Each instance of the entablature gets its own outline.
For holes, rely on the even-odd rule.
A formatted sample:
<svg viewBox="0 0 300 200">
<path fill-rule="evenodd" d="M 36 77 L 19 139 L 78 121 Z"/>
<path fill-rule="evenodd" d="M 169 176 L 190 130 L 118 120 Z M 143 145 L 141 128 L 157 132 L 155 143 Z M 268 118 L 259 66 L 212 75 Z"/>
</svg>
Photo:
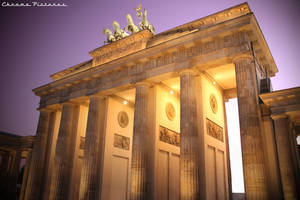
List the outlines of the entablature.
<svg viewBox="0 0 300 200">
<path fill-rule="evenodd" d="M 211 24 L 205 28 L 197 29 L 187 34 L 177 36 L 159 43 L 153 43 L 148 31 L 143 31 L 123 39 L 129 41 L 135 41 L 130 37 L 137 37 L 137 40 L 143 40 L 143 46 L 136 51 L 133 51 L 129 48 L 125 57 L 122 53 L 115 57 L 111 55 L 104 58 L 101 53 L 101 48 L 94 50 L 91 54 L 97 61 L 94 59 L 85 63 L 88 67 L 79 69 L 78 73 L 71 70 L 69 74 L 65 71 L 59 72 L 62 76 L 50 83 L 33 90 L 37 96 L 41 96 L 40 107 L 55 104 L 95 93 L 102 92 L 106 94 L 123 88 L 132 88 L 133 83 L 144 80 L 151 80 L 159 83 L 161 78 L 178 76 L 177 72 L 183 69 L 190 68 L 195 68 L 200 71 L 226 64 L 232 63 L 232 58 L 246 53 L 254 56 L 260 52 L 264 52 L 269 51 L 267 46 L 260 48 L 256 47 L 252 53 L 251 42 L 266 44 L 258 41 L 264 38 L 261 34 L 252 33 L 259 28 L 252 13 L 246 11 L 244 15 L 231 19 L 227 21 L 223 21 L 218 24 Z M 274 74 L 277 69 L 275 65 L 276 70 L 269 68 L 270 74 Z M 268 59 L 260 55 L 261 63 Z M 122 39 L 109 45 L 121 44 Z M 273 61 L 267 62 L 268 66 L 272 66 Z M 138 37 L 138 34 L 145 34 L 145 37 Z M 106 45 L 106 51 L 113 46 Z M 149 41 L 145 48 L 145 41 Z"/>
</svg>

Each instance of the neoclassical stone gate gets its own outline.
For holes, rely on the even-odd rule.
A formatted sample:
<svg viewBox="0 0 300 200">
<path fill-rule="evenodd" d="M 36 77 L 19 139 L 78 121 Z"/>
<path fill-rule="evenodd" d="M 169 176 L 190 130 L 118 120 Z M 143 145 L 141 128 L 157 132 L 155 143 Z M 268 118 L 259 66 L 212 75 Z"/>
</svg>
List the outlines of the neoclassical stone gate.
<svg viewBox="0 0 300 200">
<path fill-rule="evenodd" d="M 32 90 L 41 98 L 39 107 L 40 117 L 38 124 L 37 138 L 32 155 L 31 166 L 24 199 L 172 199 L 231 199 L 230 168 L 228 150 L 228 137 L 226 125 L 224 102 L 230 98 L 238 97 L 246 199 L 275 199 L 282 195 L 275 148 L 269 156 L 266 144 L 273 141 L 265 141 L 259 99 L 260 81 L 276 74 L 277 68 L 255 18 L 246 3 L 245 3 L 175 28 L 156 35 L 144 30 L 90 52 L 92 59 L 52 75 L 53 82 Z"/>
</svg>

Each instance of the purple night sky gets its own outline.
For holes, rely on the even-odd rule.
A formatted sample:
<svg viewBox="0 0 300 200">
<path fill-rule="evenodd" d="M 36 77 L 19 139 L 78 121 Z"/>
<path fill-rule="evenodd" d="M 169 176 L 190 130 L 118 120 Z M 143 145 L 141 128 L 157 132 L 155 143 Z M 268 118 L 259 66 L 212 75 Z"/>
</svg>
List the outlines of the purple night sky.
<svg viewBox="0 0 300 200">
<path fill-rule="evenodd" d="M 126 24 L 126 14 L 130 13 L 134 18 L 135 23 L 137 24 L 134 8 L 139 4 L 140 0 L 71 0 L 40 0 L 40 2 L 47 2 L 66 3 L 68 7 L 6 7 L 0 6 L 1 48 L 1 57 L 0 86 L 1 96 L 0 109 L 1 113 L 0 122 L 0 131 L 23 135 L 35 135 L 38 118 L 37 106 L 40 99 L 33 94 L 32 89 L 50 82 L 49 75 L 84 61 L 90 59 L 88 52 L 102 45 L 106 37 L 101 33 L 104 27 L 112 28 L 112 20 L 117 20 L 123 28 Z M 279 70 L 277 77 L 272 79 L 274 90 L 300 86 L 300 68 L 297 62 L 300 44 L 300 0 L 249 0 L 249 6 L 256 16 Z M 242 3 L 244 0 L 157 0 L 147 1 L 143 0 L 141 5 L 148 10 L 148 19 L 154 26 L 157 33 Z M 24 0 L 16 0 L 12 2 L 32 2 Z M 0 0 L 2 4 L 6 0 Z"/>
</svg>

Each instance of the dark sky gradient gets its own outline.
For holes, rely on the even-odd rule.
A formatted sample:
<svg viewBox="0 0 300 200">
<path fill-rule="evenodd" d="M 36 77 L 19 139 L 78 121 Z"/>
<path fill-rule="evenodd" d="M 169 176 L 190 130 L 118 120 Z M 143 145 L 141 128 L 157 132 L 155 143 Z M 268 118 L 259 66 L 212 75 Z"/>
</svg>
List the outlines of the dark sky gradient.
<svg viewBox="0 0 300 200">
<path fill-rule="evenodd" d="M 41 0 L 40 2 L 49 2 L 67 3 L 68 7 L 55 8 L 51 7 L 45 8 L 38 7 L 16 8 L 5 8 L 0 6 L 1 61 L 0 82 L 0 90 L 1 94 L 0 107 L 1 114 L 0 119 L 0 131 L 8 132 L 23 135 L 35 135 L 38 118 L 37 106 L 40 99 L 33 94 L 32 89 L 50 82 L 49 75 L 71 66 L 90 59 L 88 52 L 102 45 L 106 37 L 101 33 L 104 27 L 112 28 L 112 21 L 117 20 L 123 28 L 126 24 L 126 14 L 131 13 L 137 25 L 138 21 L 133 8 L 139 4 L 139 0 L 59 0 Z M 300 0 L 249 0 L 249 4 L 257 19 L 280 72 L 272 79 L 274 90 L 300 86 L 300 68 L 298 64 L 300 40 Z M 225 9 L 244 2 L 240 0 L 156 0 L 147 1 L 142 1 L 143 7 L 148 9 L 149 20 L 154 26 L 157 33 Z M 17 0 L 14 2 L 26 2 L 26 0 Z"/>
</svg>

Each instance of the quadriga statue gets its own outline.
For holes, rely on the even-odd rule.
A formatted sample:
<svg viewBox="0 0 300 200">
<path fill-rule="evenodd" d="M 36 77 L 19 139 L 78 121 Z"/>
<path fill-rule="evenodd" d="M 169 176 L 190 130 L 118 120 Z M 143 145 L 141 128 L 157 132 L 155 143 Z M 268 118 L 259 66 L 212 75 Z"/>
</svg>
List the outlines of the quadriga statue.
<svg viewBox="0 0 300 200">
<path fill-rule="evenodd" d="M 116 40 L 117 40 L 127 37 L 129 34 L 125 32 L 125 31 L 121 29 L 119 23 L 117 21 L 113 21 L 113 26 L 115 31 L 114 32 L 114 36 Z"/>
<path fill-rule="evenodd" d="M 104 28 L 103 33 L 107 35 L 107 39 L 108 40 L 104 41 L 104 44 L 108 44 L 113 42 L 116 41 L 115 37 L 110 29 L 106 28 Z"/>
<path fill-rule="evenodd" d="M 142 19 L 140 23 L 139 22 L 140 28 L 143 30 L 147 30 L 145 29 L 149 30 L 152 34 L 155 34 L 155 31 L 153 26 L 148 22 L 147 17 L 147 11 L 145 8 L 142 15 Z"/>
<path fill-rule="evenodd" d="M 140 30 L 134 23 L 131 15 L 129 14 L 126 15 L 126 16 L 128 24 L 125 28 L 125 30 L 130 32 L 132 33 L 136 33 L 140 31 Z"/>
</svg>

